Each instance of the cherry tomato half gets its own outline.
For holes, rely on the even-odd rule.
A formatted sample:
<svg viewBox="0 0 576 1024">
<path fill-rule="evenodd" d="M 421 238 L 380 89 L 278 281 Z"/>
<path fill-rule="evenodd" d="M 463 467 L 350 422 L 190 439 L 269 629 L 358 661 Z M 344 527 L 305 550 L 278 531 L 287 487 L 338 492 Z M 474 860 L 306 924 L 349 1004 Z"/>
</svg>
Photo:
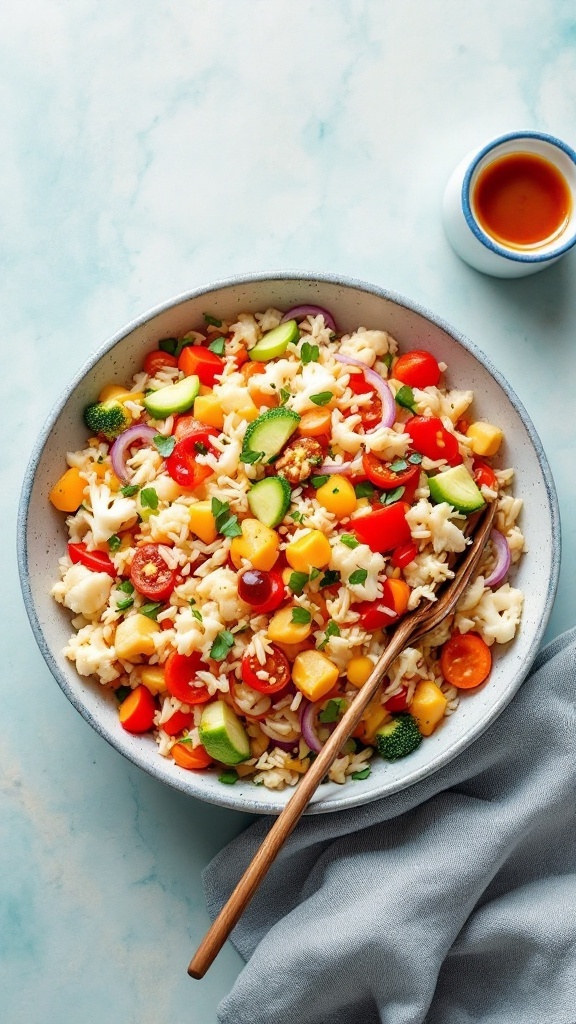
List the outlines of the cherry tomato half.
<svg viewBox="0 0 576 1024">
<path fill-rule="evenodd" d="M 442 673 L 446 681 L 451 685 L 460 689 L 470 689 L 479 686 L 490 674 L 492 659 L 490 648 L 478 634 L 470 632 L 465 634 L 454 633 L 442 648 L 440 662 Z"/>
<path fill-rule="evenodd" d="M 146 355 L 143 365 L 145 373 L 152 377 L 161 370 L 167 367 L 175 368 L 178 364 L 177 358 L 169 353 L 161 350 L 154 350 Z"/>
<path fill-rule="evenodd" d="M 382 403 L 380 398 L 372 386 L 366 380 L 363 373 L 350 373 L 349 387 L 355 394 L 360 395 L 371 394 L 371 400 L 369 404 L 363 406 L 359 406 L 359 412 L 364 430 L 369 430 L 379 424 L 382 418 Z"/>
<path fill-rule="evenodd" d="M 474 479 L 479 487 L 486 486 L 495 491 L 498 491 L 498 482 L 495 474 L 490 465 L 481 459 L 477 458 L 473 460 L 473 473 Z"/>
<path fill-rule="evenodd" d="M 195 435 L 199 435 L 199 439 L 202 441 L 202 435 L 215 436 L 219 433 L 216 429 L 208 427 L 192 415 L 184 413 L 176 416 L 174 422 L 173 435 L 178 441 L 188 436 Z"/>
<path fill-rule="evenodd" d="M 149 543 L 137 548 L 131 563 L 129 574 L 132 583 L 136 590 L 151 600 L 158 601 L 163 601 L 171 594 L 175 586 L 175 573 L 167 564 L 160 552 L 157 544 Z"/>
<path fill-rule="evenodd" d="M 402 569 L 415 559 L 418 553 L 418 549 L 416 545 L 410 542 L 399 547 L 393 552 L 390 561 L 393 567 L 396 568 Z"/>
<path fill-rule="evenodd" d="M 207 702 L 211 698 L 208 689 L 203 685 L 197 686 L 193 685 L 197 673 L 202 667 L 202 658 L 198 651 L 186 656 L 176 652 L 171 652 L 165 664 L 165 681 L 168 692 L 182 703 L 193 705 Z"/>
<path fill-rule="evenodd" d="M 407 463 L 406 468 L 397 472 L 390 469 L 390 465 L 395 463 L 384 463 L 372 453 L 364 453 L 362 460 L 363 469 L 368 479 L 377 487 L 383 490 L 392 490 L 397 487 L 404 486 L 420 473 L 420 466 Z"/>
<path fill-rule="evenodd" d="M 214 352 L 207 348 L 195 345 L 190 345 L 183 348 L 177 363 L 178 367 L 187 376 L 197 375 L 202 385 L 211 387 L 214 385 L 216 376 L 222 373 L 225 365 L 224 360 Z"/>
<path fill-rule="evenodd" d="M 266 571 L 250 568 L 243 572 L 238 581 L 238 592 L 240 599 L 249 604 L 259 613 L 267 613 L 277 609 L 286 597 L 286 589 L 280 573 L 275 570 Z"/>
<path fill-rule="evenodd" d="M 242 662 L 241 673 L 243 682 L 259 692 L 265 694 L 275 693 L 285 688 L 291 681 L 290 667 L 286 657 L 279 648 L 272 644 L 272 653 L 267 655 L 265 663 L 262 665 L 254 655 L 245 655 Z M 265 674 L 265 678 L 259 678 L 259 673 Z"/>
<path fill-rule="evenodd" d="M 80 563 L 93 572 L 102 572 L 106 573 L 115 579 L 118 574 L 109 556 L 104 552 L 98 550 L 88 551 L 86 544 L 79 542 L 79 543 L 68 543 L 68 553 L 72 563 Z"/>
<path fill-rule="evenodd" d="M 440 378 L 440 367 L 432 354 L 423 350 L 412 350 L 399 357 L 392 370 L 392 376 L 406 385 L 422 389 L 429 386 L 437 386 Z"/>
<path fill-rule="evenodd" d="M 209 466 L 197 463 L 197 455 L 209 452 L 217 454 L 210 442 L 210 437 L 218 432 L 206 427 L 202 432 L 191 432 L 178 440 L 172 452 L 166 460 L 166 467 L 169 474 L 181 487 L 192 490 L 196 488 L 213 474 L 214 470 Z"/>
<path fill-rule="evenodd" d="M 402 686 L 398 692 L 384 702 L 384 707 L 389 711 L 393 713 L 401 712 L 407 710 L 408 706 L 406 698 L 407 698 L 408 691 L 406 687 Z"/>
<path fill-rule="evenodd" d="M 459 450 L 458 441 L 454 434 L 447 430 L 439 417 L 414 416 L 406 422 L 405 429 L 412 439 L 415 449 L 423 455 L 433 460 L 446 459 L 451 466 L 463 462 Z"/>
<path fill-rule="evenodd" d="M 391 505 L 382 507 L 356 520 L 352 520 L 350 524 L 360 541 L 367 544 L 373 551 L 382 553 L 393 550 L 411 541 L 411 530 L 405 517 L 410 507 L 406 502 L 399 501 Z"/>
</svg>

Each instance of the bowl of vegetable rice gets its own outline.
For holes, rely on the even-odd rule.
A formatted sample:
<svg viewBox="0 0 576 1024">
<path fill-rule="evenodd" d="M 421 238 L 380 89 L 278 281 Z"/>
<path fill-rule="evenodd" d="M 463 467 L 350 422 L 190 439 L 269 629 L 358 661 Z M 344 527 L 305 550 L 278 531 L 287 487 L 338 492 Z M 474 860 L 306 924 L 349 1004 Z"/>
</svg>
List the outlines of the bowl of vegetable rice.
<svg viewBox="0 0 576 1024">
<path fill-rule="evenodd" d="M 17 540 L 22 588 L 35 639 L 57 683 L 84 718 L 122 754 L 160 780 L 201 800 L 257 813 L 279 813 L 372 670 L 402 616 L 435 598 L 468 544 L 475 518 L 487 503 L 497 502 L 496 521 L 477 573 L 451 616 L 397 658 L 309 806 L 309 814 L 351 807 L 397 792 L 441 768 L 487 729 L 520 687 L 541 641 L 557 585 L 560 541 L 555 489 L 541 443 L 519 399 L 479 349 L 428 311 L 379 287 L 340 277 L 283 273 L 237 278 L 193 290 L 147 312 L 110 339 L 75 375 L 47 420 L 24 477 Z"/>
</svg>

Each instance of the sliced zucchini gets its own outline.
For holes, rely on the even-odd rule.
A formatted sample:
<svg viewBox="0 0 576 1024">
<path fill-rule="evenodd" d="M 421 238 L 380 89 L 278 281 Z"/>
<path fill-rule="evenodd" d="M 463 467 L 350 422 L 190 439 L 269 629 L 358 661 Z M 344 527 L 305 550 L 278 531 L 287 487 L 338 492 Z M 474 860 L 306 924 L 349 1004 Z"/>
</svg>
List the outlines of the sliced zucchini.
<svg viewBox="0 0 576 1024">
<path fill-rule="evenodd" d="M 250 424 L 245 433 L 241 458 L 243 462 L 252 463 L 258 461 L 269 463 L 279 453 L 296 429 L 300 421 L 300 415 L 285 407 L 277 407 L 266 411 Z"/>
<path fill-rule="evenodd" d="M 459 512 L 469 514 L 482 508 L 485 504 L 484 499 L 474 480 L 464 465 L 462 464 L 439 473 L 434 476 L 428 478 L 428 483 L 432 500 L 437 503 L 446 502 Z"/>
<path fill-rule="evenodd" d="M 234 765 L 246 760 L 251 755 L 249 738 L 240 720 L 231 707 L 221 700 L 217 700 L 206 705 L 203 711 L 199 727 L 199 737 L 209 756 L 215 760 L 227 765 Z"/>
<path fill-rule="evenodd" d="M 191 375 L 149 394 L 144 398 L 143 403 L 148 412 L 156 419 L 163 419 L 172 414 L 184 412 L 191 408 L 199 392 L 200 382 L 197 375 Z"/>
<path fill-rule="evenodd" d="M 248 493 L 247 498 L 249 506 L 255 518 L 268 527 L 273 528 L 280 524 L 287 513 L 291 500 L 291 489 L 287 480 L 279 476 L 270 476 L 256 483 Z"/>
<path fill-rule="evenodd" d="M 265 334 L 248 353 L 251 360 L 265 362 L 283 355 L 289 343 L 299 340 L 299 332 L 296 320 L 289 320 L 280 324 L 275 328 Z"/>
</svg>

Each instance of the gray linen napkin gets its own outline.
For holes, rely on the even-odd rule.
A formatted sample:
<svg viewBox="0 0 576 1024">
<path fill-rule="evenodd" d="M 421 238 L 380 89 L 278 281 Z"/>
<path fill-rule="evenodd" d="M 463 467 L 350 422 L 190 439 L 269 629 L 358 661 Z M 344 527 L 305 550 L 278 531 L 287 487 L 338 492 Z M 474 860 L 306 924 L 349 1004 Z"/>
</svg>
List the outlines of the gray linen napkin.
<svg viewBox="0 0 576 1024">
<path fill-rule="evenodd" d="M 221 1024 L 465 1024 L 573 1024 L 576 1020 L 576 711 L 576 631 L 572 629 L 542 650 L 519 693 L 488 731 L 452 763 L 408 790 L 357 809 L 302 819 L 233 934 L 233 943 L 248 963 L 218 1011 Z M 257 821 L 215 858 L 204 873 L 207 907 L 214 917 L 271 825 L 267 816 Z"/>
</svg>

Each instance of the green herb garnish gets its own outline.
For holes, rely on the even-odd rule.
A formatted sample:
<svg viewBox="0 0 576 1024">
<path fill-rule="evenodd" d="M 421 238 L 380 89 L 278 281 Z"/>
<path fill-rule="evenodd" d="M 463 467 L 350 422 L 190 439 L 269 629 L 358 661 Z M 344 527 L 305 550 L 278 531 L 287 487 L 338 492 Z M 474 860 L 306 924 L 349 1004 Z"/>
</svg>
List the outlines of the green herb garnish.
<svg viewBox="0 0 576 1024">
<path fill-rule="evenodd" d="M 139 487 L 135 485 L 126 485 L 120 488 L 120 493 L 125 497 L 131 497 L 135 495 L 138 491 Z"/>
<path fill-rule="evenodd" d="M 302 346 L 300 352 L 300 357 L 303 364 L 305 365 L 309 363 L 318 361 L 319 355 L 319 347 L 316 345 L 311 345 L 309 342 L 305 341 Z"/>
<path fill-rule="evenodd" d="M 394 503 L 400 499 L 404 493 L 405 489 L 403 485 L 391 491 L 383 492 L 380 498 L 381 504 L 386 505 L 390 505 Z"/>
<path fill-rule="evenodd" d="M 405 460 L 400 458 L 389 464 L 389 470 L 395 473 L 400 473 L 408 468 L 408 464 Z"/>
<path fill-rule="evenodd" d="M 331 401 L 333 397 L 333 393 L 329 391 L 325 391 L 312 396 L 311 394 L 310 399 L 315 405 L 319 406 L 323 406 L 327 404 Z"/>
<path fill-rule="evenodd" d="M 217 337 L 208 345 L 208 349 L 219 356 L 223 356 L 225 351 L 225 341 L 224 337 Z"/>
<path fill-rule="evenodd" d="M 123 702 L 129 695 L 132 691 L 129 686 L 120 686 L 114 690 L 115 696 L 119 703 L 123 703 Z"/>
<path fill-rule="evenodd" d="M 289 588 L 293 591 L 294 594 L 298 595 L 302 594 L 304 588 L 309 581 L 309 575 L 302 572 L 295 571 L 291 573 L 288 583 Z"/>
<path fill-rule="evenodd" d="M 280 395 L 281 405 L 285 405 L 287 401 L 290 397 L 290 392 L 284 388 L 280 388 Z"/>
<path fill-rule="evenodd" d="M 349 576 L 348 583 L 351 585 L 363 585 L 366 581 L 369 572 L 365 569 L 357 569 Z"/>
<path fill-rule="evenodd" d="M 318 646 L 318 650 L 323 650 L 326 646 L 330 637 L 335 636 L 340 636 L 341 634 L 340 628 L 337 623 L 333 620 L 329 620 L 326 626 L 324 637 L 324 639 Z"/>
<path fill-rule="evenodd" d="M 142 489 L 140 493 L 140 501 L 142 508 L 149 508 L 154 511 L 158 509 L 158 496 L 154 487 L 148 487 Z"/>
<path fill-rule="evenodd" d="M 375 492 L 375 488 L 373 484 L 369 481 L 362 481 L 354 486 L 354 491 L 357 498 L 369 497 L 373 496 Z"/>
<path fill-rule="evenodd" d="M 354 780 L 357 781 L 363 780 L 369 777 L 371 773 L 371 768 L 369 764 L 363 770 L 352 773 L 350 777 Z"/>
<path fill-rule="evenodd" d="M 130 580 L 127 579 L 118 584 L 116 589 L 128 594 L 132 594 L 134 591 L 134 586 Z"/>
<path fill-rule="evenodd" d="M 209 314 L 204 313 L 203 315 L 205 323 L 216 327 L 221 327 L 223 321 Z"/>
<path fill-rule="evenodd" d="M 263 459 L 265 453 L 263 451 L 257 452 L 246 450 L 240 454 L 240 461 L 246 464 L 254 464 L 258 462 L 262 457 Z"/>
<path fill-rule="evenodd" d="M 108 544 L 110 552 L 117 552 L 121 546 L 122 542 L 121 537 L 114 533 L 108 540 Z"/>
<path fill-rule="evenodd" d="M 230 538 L 240 536 L 242 532 L 236 515 L 230 513 L 230 506 L 228 502 L 222 502 L 214 496 L 211 501 L 211 510 L 214 517 L 217 530 L 223 536 Z"/>
<path fill-rule="evenodd" d="M 351 549 L 356 548 L 360 543 L 354 535 L 346 533 L 341 535 L 339 539 L 344 545 Z"/>
<path fill-rule="evenodd" d="M 134 597 L 127 597 L 117 601 L 116 608 L 119 611 L 124 611 L 130 608 L 134 603 Z"/>
<path fill-rule="evenodd" d="M 238 781 L 239 777 L 238 773 L 233 769 L 228 769 L 221 774 L 218 778 L 218 782 L 228 785 L 233 785 Z"/>
<path fill-rule="evenodd" d="M 162 608 L 162 602 L 151 602 L 141 606 L 139 610 L 140 613 L 153 620 L 156 621 L 158 614 Z"/>
<path fill-rule="evenodd" d="M 217 635 L 212 645 L 210 652 L 210 658 L 216 661 L 223 661 L 227 656 L 234 644 L 234 636 L 227 630 L 222 630 Z"/>
<path fill-rule="evenodd" d="M 178 343 L 178 339 L 174 338 L 167 338 L 159 341 L 159 349 L 170 354 L 171 356 L 175 354 Z"/>
<path fill-rule="evenodd" d="M 416 412 L 415 397 L 412 388 L 407 385 L 403 385 L 395 395 L 395 401 L 402 407 L 407 409 L 412 412 Z"/>
<path fill-rule="evenodd" d="M 340 582 L 340 575 L 339 571 L 335 570 L 326 570 L 326 571 L 320 582 L 320 588 L 322 588 L 333 585 Z"/>
<path fill-rule="evenodd" d="M 294 607 L 292 610 L 292 614 L 291 621 L 296 624 L 310 624 L 312 617 L 311 613 L 308 609 L 300 607 Z"/>
<path fill-rule="evenodd" d="M 408 458 L 408 462 L 414 465 L 419 465 L 422 461 L 422 455 L 417 452 L 413 452 Z"/>
<path fill-rule="evenodd" d="M 311 476 L 310 482 L 315 489 L 318 489 L 330 480 L 328 475 L 319 475 L 317 476 Z"/>
<path fill-rule="evenodd" d="M 318 721 L 325 724 L 335 723 L 347 708 L 347 701 L 343 698 L 331 698 L 324 708 L 318 713 Z"/>
<path fill-rule="evenodd" d="M 152 439 L 154 444 L 160 455 L 164 458 L 169 457 L 172 453 L 176 444 L 176 438 L 173 436 L 168 436 L 160 434 L 156 434 Z"/>
</svg>

